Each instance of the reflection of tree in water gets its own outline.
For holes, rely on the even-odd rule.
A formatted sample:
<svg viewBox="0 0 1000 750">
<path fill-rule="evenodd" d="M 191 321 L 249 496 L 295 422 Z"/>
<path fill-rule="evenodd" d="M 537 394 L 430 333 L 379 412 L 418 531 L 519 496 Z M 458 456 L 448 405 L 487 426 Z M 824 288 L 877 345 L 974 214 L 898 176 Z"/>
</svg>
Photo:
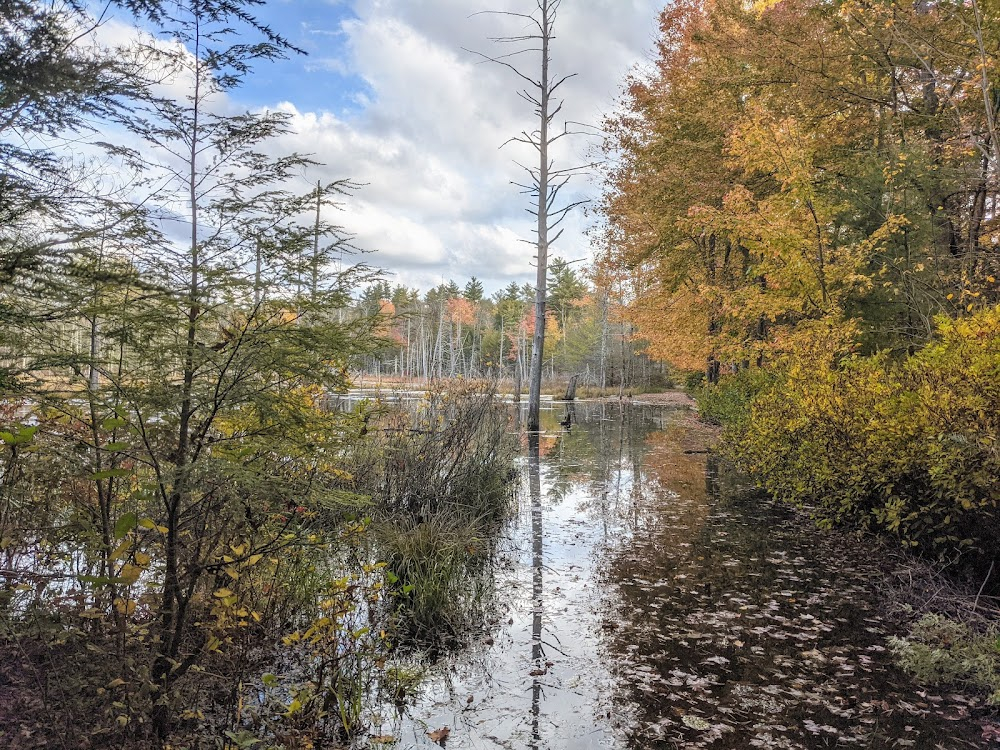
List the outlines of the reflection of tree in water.
<svg viewBox="0 0 1000 750">
<path fill-rule="evenodd" d="M 543 413 L 543 429 L 558 436 L 556 444 L 543 453 L 546 460 L 547 499 L 554 503 L 561 502 L 573 488 L 586 483 L 595 488 L 596 504 L 599 509 L 607 505 L 608 495 L 617 496 L 626 488 L 631 489 L 631 479 L 642 460 L 646 437 L 659 428 L 661 410 L 648 407 L 631 407 L 605 402 L 578 402 L 572 405 L 572 427 L 567 429 L 559 423 L 564 421 L 568 408 L 554 409 Z"/>
<path fill-rule="evenodd" d="M 535 750 L 543 746 L 539 722 L 544 695 L 542 678 L 546 672 L 547 659 L 544 636 L 544 508 L 561 501 L 576 488 L 584 488 L 579 507 L 589 511 L 607 532 L 609 516 L 629 503 L 629 497 L 642 493 L 644 485 L 640 469 L 646 448 L 646 438 L 659 428 L 654 410 L 632 409 L 615 404 L 587 403 L 543 413 L 543 434 L 529 433 L 527 437 L 527 466 L 531 521 L 532 573 L 531 707 L 530 711 L 531 737 L 528 746 Z M 546 488 L 543 495 L 541 472 L 544 464 Z M 569 428 L 561 424 L 568 412 L 571 416 Z"/>
<path fill-rule="evenodd" d="M 541 742 L 539 724 L 541 701 L 541 684 L 539 672 L 543 672 L 542 624 L 543 594 L 543 517 L 540 472 L 539 440 L 537 433 L 529 434 L 529 448 L 528 465 L 532 528 L 532 657 L 533 671 L 531 715 L 532 733 L 532 741 L 529 746 L 534 750 L 538 750 Z"/>
</svg>

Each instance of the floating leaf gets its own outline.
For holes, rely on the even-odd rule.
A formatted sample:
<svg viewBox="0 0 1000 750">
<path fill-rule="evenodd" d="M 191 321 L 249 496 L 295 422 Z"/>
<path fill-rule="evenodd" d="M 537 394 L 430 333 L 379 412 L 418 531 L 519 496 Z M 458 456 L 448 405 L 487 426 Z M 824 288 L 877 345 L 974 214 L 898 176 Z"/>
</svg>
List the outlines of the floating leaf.
<svg viewBox="0 0 1000 750">
<path fill-rule="evenodd" d="M 427 733 L 427 736 L 434 742 L 442 745 L 442 747 L 450 735 L 450 728 L 446 726 L 437 730 Z"/>
<path fill-rule="evenodd" d="M 693 715 L 687 714 L 682 717 L 682 723 L 691 728 L 701 731 L 703 731 L 711 728 L 711 724 L 703 718 Z"/>
</svg>

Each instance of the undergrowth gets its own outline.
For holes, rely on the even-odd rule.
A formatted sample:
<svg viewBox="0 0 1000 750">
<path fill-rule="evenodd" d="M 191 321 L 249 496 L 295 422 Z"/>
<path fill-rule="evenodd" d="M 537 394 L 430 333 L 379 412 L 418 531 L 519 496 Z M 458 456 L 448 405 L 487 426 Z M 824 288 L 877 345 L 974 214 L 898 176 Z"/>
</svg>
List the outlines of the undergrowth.
<svg viewBox="0 0 1000 750">
<path fill-rule="evenodd" d="M 927 614 L 922 617 L 904 638 L 891 637 L 889 643 L 898 663 L 919 681 L 931 685 L 963 686 L 985 693 L 991 705 L 1000 705 L 1000 634 L 994 626 L 980 633 L 966 624 L 939 614 Z"/>
</svg>

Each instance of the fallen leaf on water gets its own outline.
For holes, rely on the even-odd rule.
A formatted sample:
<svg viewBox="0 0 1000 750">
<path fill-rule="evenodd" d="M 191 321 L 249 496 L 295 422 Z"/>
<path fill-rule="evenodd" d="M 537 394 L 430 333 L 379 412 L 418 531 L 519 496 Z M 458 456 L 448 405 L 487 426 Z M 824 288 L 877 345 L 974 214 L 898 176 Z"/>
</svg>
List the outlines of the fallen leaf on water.
<svg viewBox="0 0 1000 750">
<path fill-rule="evenodd" d="M 437 730 L 427 733 L 427 735 L 432 741 L 440 744 L 443 746 L 450 734 L 450 729 L 446 726 Z"/>
<path fill-rule="evenodd" d="M 691 728 L 698 730 L 708 730 L 712 725 L 707 721 L 699 717 L 688 714 L 682 717 L 682 723 Z"/>
<path fill-rule="evenodd" d="M 529 671 L 529 676 L 536 677 L 545 675 L 548 671 L 544 669 L 537 668 Z"/>
<path fill-rule="evenodd" d="M 470 694 L 467 698 L 466 701 L 467 704 L 470 704 L 474 702 L 474 696 Z"/>
<path fill-rule="evenodd" d="M 987 741 L 994 740 L 1000 741 L 1000 725 L 987 722 L 982 723 L 982 738 Z"/>
<path fill-rule="evenodd" d="M 370 738 L 370 744 L 396 744 L 398 741 L 396 737 L 389 735 L 385 735 L 383 736 L 378 736 Z"/>
</svg>

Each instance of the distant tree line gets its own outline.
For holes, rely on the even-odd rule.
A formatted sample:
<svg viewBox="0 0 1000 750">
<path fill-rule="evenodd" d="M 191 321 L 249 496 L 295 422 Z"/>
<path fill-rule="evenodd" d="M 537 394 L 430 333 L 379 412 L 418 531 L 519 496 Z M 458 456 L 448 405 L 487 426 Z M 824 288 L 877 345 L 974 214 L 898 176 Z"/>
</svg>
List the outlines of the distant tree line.
<svg viewBox="0 0 1000 750">
<path fill-rule="evenodd" d="M 488 297 L 476 276 L 461 286 L 455 281 L 444 282 L 425 292 L 381 280 L 367 287 L 353 305 L 353 313 L 368 316 L 381 315 L 380 329 L 384 344 L 364 360 L 363 370 L 367 375 L 426 380 L 434 378 L 495 378 L 527 385 L 534 329 L 535 286 L 513 282 Z M 547 325 L 544 365 L 545 380 L 553 384 L 578 375 L 580 383 L 603 389 L 636 388 L 664 384 L 667 378 L 664 368 L 642 353 L 645 343 L 635 337 L 633 326 L 622 318 L 621 302 L 608 290 L 601 290 L 585 271 L 557 257 L 550 261 L 546 319 Z"/>
</svg>

